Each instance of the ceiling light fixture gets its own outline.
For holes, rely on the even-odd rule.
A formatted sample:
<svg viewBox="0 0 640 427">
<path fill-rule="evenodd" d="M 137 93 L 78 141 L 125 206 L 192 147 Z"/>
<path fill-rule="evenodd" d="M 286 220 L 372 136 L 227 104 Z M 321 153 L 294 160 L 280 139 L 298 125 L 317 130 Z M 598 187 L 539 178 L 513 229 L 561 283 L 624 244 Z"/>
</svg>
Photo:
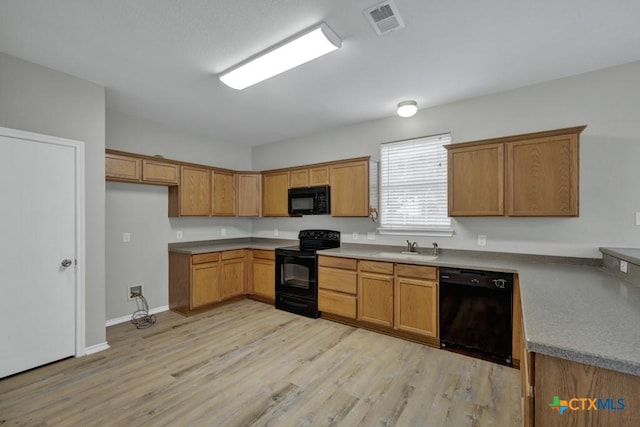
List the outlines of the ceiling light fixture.
<svg viewBox="0 0 640 427">
<path fill-rule="evenodd" d="M 404 101 L 399 103 L 397 107 L 397 114 L 401 117 L 406 118 L 411 117 L 416 114 L 417 110 L 417 102 L 415 101 L 410 100 Z"/>
<path fill-rule="evenodd" d="M 241 90 L 333 51 L 341 47 L 343 41 L 324 22 L 285 42 L 266 51 L 253 59 L 241 64 L 218 76 L 222 82 L 234 89 Z"/>
</svg>

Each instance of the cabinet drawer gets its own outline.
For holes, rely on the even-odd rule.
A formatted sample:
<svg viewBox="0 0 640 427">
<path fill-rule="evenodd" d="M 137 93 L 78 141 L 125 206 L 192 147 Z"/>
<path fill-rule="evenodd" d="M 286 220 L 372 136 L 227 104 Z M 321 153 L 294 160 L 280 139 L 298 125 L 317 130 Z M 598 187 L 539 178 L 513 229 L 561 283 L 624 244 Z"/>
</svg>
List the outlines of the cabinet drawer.
<svg viewBox="0 0 640 427">
<path fill-rule="evenodd" d="M 224 260 L 239 258 L 243 258 L 245 255 L 245 250 L 241 249 L 237 250 L 225 251 L 221 253 L 221 259 Z"/>
<path fill-rule="evenodd" d="M 191 259 L 191 263 L 194 264 L 200 264 L 210 262 L 215 262 L 219 261 L 219 254 L 220 253 L 217 252 L 213 253 L 208 253 L 202 254 L 192 255 Z"/>
<path fill-rule="evenodd" d="M 253 258 L 258 258 L 262 259 L 275 260 L 275 253 L 274 251 L 262 250 L 253 250 Z"/>
<path fill-rule="evenodd" d="M 397 276 L 408 277 L 412 277 L 417 278 L 424 279 L 437 280 L 437 268 L 435 267 L 414 265 L 402 264 L 396 264 L 395 270 Z"/>
<path fill-rule="evenodd" d="M 321 266 L 331 267 L 344 269 L 351 270 L 357 270 L 357 260 L 355 259 L 334 257 L 328 256 L 318 256 L 318 265 Z"/>
<path fill-rule="evenodd" d="M 354 271 L 350 271 L 321 266 L 318 269 L 318 284 L 319 288 L 354 294 L 356 294 L 357 286 L 357 273 Z"/>
<path fill-rule="evenodd" d="M 354 296 L 336 293 L 334 292 L 322 290 L 318 290 L 318 309 L 322 312 L 330 313 L 354 319 L 356 318 L 356 297 Z"/>
<path fill-rule="evenodd" d="M 364 271 L 377 273 L 384 274 L 393 274 L 394 268 L 393 263 L 385 262 L 371 261 L 363 260 L 358 261 L 358 267 L 359 271 Z"/>
</svg>

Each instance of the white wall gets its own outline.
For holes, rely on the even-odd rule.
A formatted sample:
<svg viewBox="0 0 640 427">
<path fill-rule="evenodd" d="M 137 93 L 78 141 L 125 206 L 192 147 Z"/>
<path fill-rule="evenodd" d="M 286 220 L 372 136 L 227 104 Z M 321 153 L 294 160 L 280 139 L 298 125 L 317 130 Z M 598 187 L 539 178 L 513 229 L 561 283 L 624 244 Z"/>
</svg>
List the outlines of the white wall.
<svg viewBox="0 0 640 427">
<path fill-rule="evenodd" d="M 106 182 L 106 316 L 109 320 L 132 314 L 136 307 L 136 302 L 127 301 L 127 286 L 144 283 L 144 293 L 151 309 L 168 305 L 168 267 L 167 246 L 169 242 L 208 240 L 226 238 L 248 237 L 252 235 L 251 220 L 246 218 L 169 218 L 167 214 L 168 204 L 168 187 L 137 184 Z M 106 144 L 108 148 L 149 155 L 160 154 L 167 158 L 239 170 L 251 170 L 251 153 L 249 148 L 221 143 L 156 123 L 107 109 L 106 130 Z M 127 243 L 122 242 L 122 232 L 131 233 L 131 241 Z M 183 231 L 183 240 L 176 239 L 177 230 Z M 223 227 L 226 232 L 225 236 L 220 235 Z"/>
<path fill-rule="evenodd" d="M 105 341 L 104 246 L 104 194 L 105 100 L 104 88 L 93 83 L 0 53 L 0 126 L 85 141 L 86 210 L 86 346 L 101 344 Z M 11 242 L 2 242 L 6 245 Z"/>
<path fill-rule="evenodd" d="M 640 210 L 640 193 L 637 188 L 640 178 L 640 169 L 636 166 L 640 155 L 640 123 L 637 104 L 640 99 L 640 61 L 626 65 L 419 111 L 417 115 L 409 119 L 392 117 L 340 128 L 297 139 L 256 147 L 253 151 L 253 169 L 262 170 L 368 155 L 379 157 L 379 143 L 451 131 L 454 143 L 494 137 L 588 124 L 581 137 L 580 160 L 580 218 L 460 218 L 451 220 L 456 234 L 451 238 L 435 238 L 377 236 L 376 242 L 366 241 L 366 233 L 375 230 L 375 225 L 369 219 L 337 219 L 310 217 L 299 219 L 259 219 L 254 221 L 253 236 L 265 237 L 272 236 L 274 227 L 285 237 L 294 237 L 299 229 L 320 226 L 343 231 L 343 241 L 350 242 L 353 231 L 360 232 L 359 243 L 403 244 L 406 238 L 418 241 L 423 248 L 436 241 L 441 247 L 448 248 L 590 257 L 600 257 L 598 246 L 625 246 L 637 247 L 640 243 L 640 227 L 635 225 L 635 212 Z M 483 248 L 476 245 L 477 234 L 487 234 L 487 246 Z"/>
</svg>

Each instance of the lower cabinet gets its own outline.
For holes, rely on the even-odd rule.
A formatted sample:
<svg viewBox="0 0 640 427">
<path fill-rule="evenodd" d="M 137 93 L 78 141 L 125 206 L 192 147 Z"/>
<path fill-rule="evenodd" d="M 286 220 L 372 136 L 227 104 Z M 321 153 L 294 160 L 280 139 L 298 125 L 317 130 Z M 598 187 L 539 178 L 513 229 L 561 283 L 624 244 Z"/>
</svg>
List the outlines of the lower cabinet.
<svg viewBox="0 0 640 427">
<path fill-rule="evenodd" d="M 220 286 L 221 294 L 220 296 L 222 300 L 246 294 L 246 282 L 245 278 L 246 264 L 246 250 L 237 250 L 233 251 L 221 252 L 220 273 Z"/>
<path fill-rule="evenodd" d="M 357 260 L 353 259 L 319 256 L 318 261 L 318 310 L 324 313 L 329 313 L 352 319 L 356 319 L 357 313 L 356 307 L 357 307 L 356 297 L 357 291 Z"/>
<path fill-rule="evenodd" d="M 245 250 L 236 250 L 192 255 L 169 252 L 169 306 L 171 310 L 188 316 L 196 311 L 201 311 L 208 306 L 245 293 L 245 277 L 246 259 Z"/>
<path fill-rule="evenodd" d="M 267 250 L 252 250 L 251 261 L 249 294 L 274 302 L 275 300 L 275 252 Z"/>
<path fill-rule="evenodd" d="M 395 264 L 395 280 L 394 297 L 395 301 L 394 322 L 395 327 L 399 330 L 432 337 L 438 337 L 438 295 L 437 272 L 435 267 L 413 265 Z"/>
<path fill-rule="evenodd" d="M 394 288 L 393 263 L 372 261 L 358 261 L 358 291 L 357 320 L 371 323 L 383 326 L 393 327 L 393 294 Z"/>
</svg>

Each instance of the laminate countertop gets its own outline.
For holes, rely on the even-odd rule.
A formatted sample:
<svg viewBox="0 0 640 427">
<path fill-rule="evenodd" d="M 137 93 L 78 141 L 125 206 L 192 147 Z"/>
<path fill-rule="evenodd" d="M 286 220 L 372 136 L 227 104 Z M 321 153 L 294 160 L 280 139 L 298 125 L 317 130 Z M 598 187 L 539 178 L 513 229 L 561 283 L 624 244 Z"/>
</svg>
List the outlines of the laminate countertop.
<svg viewBox="0 0 640 427">
<path fill-rule="evenodd" d="M 602 260 L 502 254 L 481 253 L 469 251 L 443 251 L 437 259 L 432 261 L 411 260 L 381 256 L 380 252 L 388 252 L 387 248 L 371 245 L 344 245 L 340 248 L 318 251 L 322 255 L 447 267 L 452 267 L 518 273 L 523 312 L 524 334 L 527 350 L 534 352 L 640 376 L 640 286 L 618 279 L 599 265 Z"/>
<path fill-rule="evenodd" d="M 276 248 L 296 245 L 300 244 L 298 240 L 275 239 L 261 238 L 238 238 L 234 239 L 227 239 L 190 242 L 171 243 L 167 246 L 169 252 L 188 254 L 197 254 L 242 249 L 276 250 Z"/>
</svg>

